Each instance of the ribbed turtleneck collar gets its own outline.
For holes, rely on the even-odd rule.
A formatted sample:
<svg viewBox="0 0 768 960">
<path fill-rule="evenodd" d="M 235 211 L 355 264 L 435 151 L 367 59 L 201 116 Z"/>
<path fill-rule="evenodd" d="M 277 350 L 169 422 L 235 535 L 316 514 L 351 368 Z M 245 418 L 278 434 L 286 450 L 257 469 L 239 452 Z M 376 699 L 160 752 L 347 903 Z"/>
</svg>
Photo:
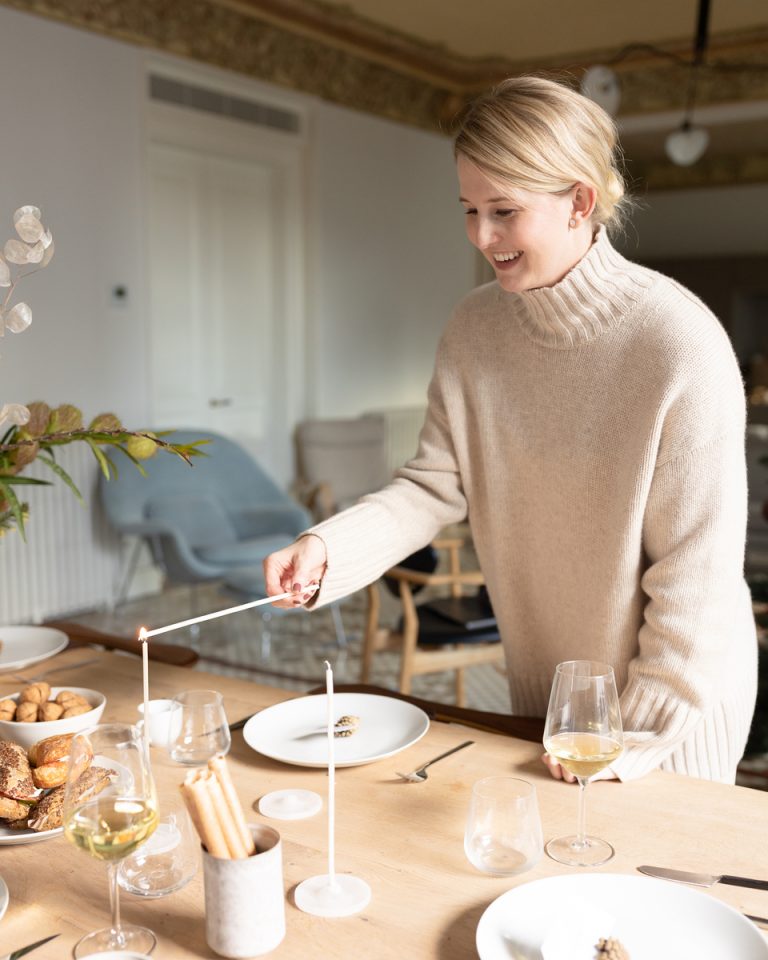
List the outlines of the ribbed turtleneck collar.
<svg viewBox="0 0 768 960">
<path fill-rule="evenodd" d="M 554 286 L 534 289 L 517 294 L 501 294 L 517 301 L 521 323 L 531 339 L 549 346 L 565 348 L 589 341 L 620 322 L 653 281 L 648 271 L 624 258 L 611 244 L 604 228 L 600 226 L 595 240 L 586 255 Z"/>
</svg>

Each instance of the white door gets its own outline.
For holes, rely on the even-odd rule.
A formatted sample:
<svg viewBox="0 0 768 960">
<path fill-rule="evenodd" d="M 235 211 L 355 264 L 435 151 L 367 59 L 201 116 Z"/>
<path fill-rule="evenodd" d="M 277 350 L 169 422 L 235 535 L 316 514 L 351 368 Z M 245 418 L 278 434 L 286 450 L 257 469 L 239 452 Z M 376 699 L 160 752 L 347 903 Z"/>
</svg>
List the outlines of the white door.
<svg viewBox="0 0 768 960">
<path fill-rule="evenodd" d="M 149 146 L 149 260 L 151 378 L 154 422 L 161 427 L 200 427 L 224 433 L 244 444 L 276 480 L 286 486 L 292 475 L 292 428 L 303 401 L 301 351 L 294 348 L 303 341 L 300 289 L 300 227 L 295 217 L 298 187 L 294 166 L 269 155 L 231 156 L 193 146 L 152 142 Z"/>
</svg>

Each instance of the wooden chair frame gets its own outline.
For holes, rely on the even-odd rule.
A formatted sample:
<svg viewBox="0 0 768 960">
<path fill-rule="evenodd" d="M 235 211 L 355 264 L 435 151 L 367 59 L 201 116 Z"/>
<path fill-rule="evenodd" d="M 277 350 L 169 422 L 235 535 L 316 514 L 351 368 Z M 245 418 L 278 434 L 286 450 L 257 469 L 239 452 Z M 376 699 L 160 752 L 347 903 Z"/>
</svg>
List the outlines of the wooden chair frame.
<svg viewBox="0 0 768 960">
<path fill-rule="evenodd" d="M 451 596 L 460 597 L 465 586 L 481 587 L 485 579 L 479 570 L 461 571 L 460 552 L 464 540 L 457 538 L 443 538 L 433 541 L 432 545 L 435 549 L 448 551 L 448 572 L 429 574 L 396 566 L 387 571 L 383 576 L 397 581 L 403 614 L 402 631 L 379 626 L 381 608 L 380 581 L 367 586 L 367 607 L 361 676 L 361 683 L 369 683 L 374 653 L 381 650 L 401 650 L 399 689 L 403 694 L 411 694 L 413 676 L 452 669 L 456 672 L 456 704 L 464 707 L 465 699 L 464 668 L 485 663 L 504 664 L 504 653 L 501 642 L 488 643 L 447 644 L 436 649 L 427 649 L 418 647 L 419 620 L 412 587 L 449 587 Z"/>
</svg>

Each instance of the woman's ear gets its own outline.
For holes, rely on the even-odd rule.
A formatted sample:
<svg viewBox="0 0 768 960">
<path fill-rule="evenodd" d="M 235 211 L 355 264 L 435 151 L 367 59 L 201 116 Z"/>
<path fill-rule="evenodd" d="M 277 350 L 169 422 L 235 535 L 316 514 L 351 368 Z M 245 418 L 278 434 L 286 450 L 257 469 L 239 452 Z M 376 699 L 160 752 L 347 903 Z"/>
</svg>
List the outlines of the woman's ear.
<svg viewBox="0 0 768 960">
<path fill-rule="evenodd" d="M 578 222 L 589 221 L 596 205 L 596 192 L 595 188 L 588 184 L 580 182 L 575 184 L 572 190 L 572 204 L 571 217 Z"/>
</svg>

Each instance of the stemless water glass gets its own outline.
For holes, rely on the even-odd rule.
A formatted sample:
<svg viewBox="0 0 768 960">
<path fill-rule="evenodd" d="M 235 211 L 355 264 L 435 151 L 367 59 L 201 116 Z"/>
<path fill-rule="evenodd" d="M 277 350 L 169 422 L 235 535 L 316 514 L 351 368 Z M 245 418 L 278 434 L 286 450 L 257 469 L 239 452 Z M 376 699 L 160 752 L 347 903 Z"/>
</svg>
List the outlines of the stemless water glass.
<svg viewBox="0 0 768 960">
<path fill-rule="evenodd" d="M 614 856 L 613 847 L 606 841 L 586 834 L 585 817 L 585 792 L 587 782 L 619 756 L 623 747 L 623 733 L 617 691 L 612 667 L 601 662 L 579 660 L 560 663 L 556 669 L 545 723 L 544 744 L 546 751 L 577 779 L 579 786 L 579 806 L 577 834 L 550 840 L 545 848 L 549 856 L 556 861 L 573 866 L 595 866 L 606 862 Z"/>
<path fill-rule="evenodd" d="M 75 947 L 74 956 L 78 958 L 106 951 L 150 953 L 156 944 L 155 934 L 143 927 L 121 924 L 117 875 L 118 863 L 133 852 L 154 830 L 158 819 L 156 793 L 144 740 L 135 727 L 124 724 L 104 724 L 75 736 L 72 743 L 63 803 L 64 832 L 68 840 L 91 856 L 107 862 L 113 919 L 110 927 L 86 935 Z"/>
<path fill-rule="evenodd" d="M 167 799 L 161 797 L 161 813 L 156 830 L 151 837 L 121 862 L 118 877 L 119 884 L 126 891 L 134 895 L 150 898 L 159 898 L 178 891 L 188 883 L 197 872 L 199 857 L 199 841 L 180 796 Z"/>
<path fill-rule="evenodd" d="M 173 720 L 175 734 L 170 743 L 170 756 L 173 761 L 192 766 L 198 766 L 206 764 L 208 760 L 218 755 L 225 755 L 230 749 L 231 737 L 224 708 L 222 694 L 216 691 L 195 689 L 179 693 L 174 700 L 174 709 L 179 710 L 179 716 Z"/>
<path fill-rule="evenodd" d="M 485 778 L 474 783 L 466 826 L 464 846 L 467 857 L 477 869 L 495 876 L 511 876 L 531 869 L 542 856 L 542 831 L 534 785 L 522 779 L 498 776 Z"/>
</svg>

